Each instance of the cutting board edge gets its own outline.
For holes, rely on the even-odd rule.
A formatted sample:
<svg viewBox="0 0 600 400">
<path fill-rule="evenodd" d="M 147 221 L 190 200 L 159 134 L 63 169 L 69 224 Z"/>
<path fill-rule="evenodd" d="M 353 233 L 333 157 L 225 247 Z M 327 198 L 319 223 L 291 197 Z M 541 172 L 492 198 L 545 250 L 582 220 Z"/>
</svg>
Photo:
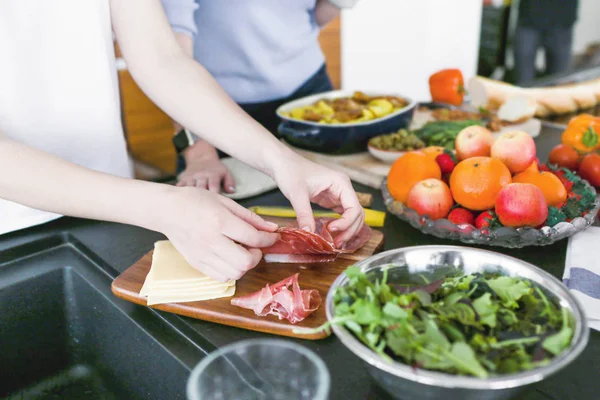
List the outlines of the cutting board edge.
<svg viewBox="0 0 600 400">
<path fill-rule="evenodd" d="M 122 288 L 118 285 L 120 281 L 117 280 L 132 268 L 140 268 L 136 265 L 134 265 L 127 270 L 113 281 L 111 285 L 111 291 L 116 297 L 129 302 L 157 310 L 171 313 L 185 317 L 219 324 L 241 329 L 250 330 L 258 332 L 281 336 L 311 340 L 320 340 L 329 337 L 332 333 L 330 329 L 310 334 L 294 333 L 294 328 L 305 328 L 299 326 L 289 325 L 289 329 L 285 329 L 286 325 L 280 325 L 269 320 L 257 324 L 256 320 L 243 318 L 248 322 L 242 326 L 238 326 L 239 319 L 214 317 L 214 313 L 206 312 L 206 310 L 195 308 L 194 311 L 187 311 L 190 306 L 185 303 L 167 303 L 148 306 L 146 301 L 136 292 Z M 247 311 L 252 313 L 254 311 L 240 309 L 240 313 Z"/>
</svg>

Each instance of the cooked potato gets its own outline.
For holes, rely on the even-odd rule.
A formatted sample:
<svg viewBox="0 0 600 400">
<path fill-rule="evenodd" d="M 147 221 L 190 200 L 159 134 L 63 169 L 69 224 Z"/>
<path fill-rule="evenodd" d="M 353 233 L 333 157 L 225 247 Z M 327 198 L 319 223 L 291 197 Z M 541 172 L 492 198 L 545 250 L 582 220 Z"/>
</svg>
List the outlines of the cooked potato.
<svg viewBox="0 0 600 400">
<path fill-rule="evenodd" d="M 312 121 L 325 124 L 352 123 L 366 121 L 383 117 L 403 108 L 409 103 L 405 100 L 394 96 L 387 96 L 371 97 L 361 92 L 355 91 L 352 97 L 345 97 L 333 99 L 321 99 L 310 105 L 293 109 L 289 112 L 283 113 L 282 114 L 298 120 Z"/>
<path fill-rule="evenodd" d="M 383 99 L 376 99 L 378 100 L 373 100 L 368 103 L 369 110 L 377 117 L 382 117 L 392 112 L 394 107 L 390 101 Z"/>
</svg>

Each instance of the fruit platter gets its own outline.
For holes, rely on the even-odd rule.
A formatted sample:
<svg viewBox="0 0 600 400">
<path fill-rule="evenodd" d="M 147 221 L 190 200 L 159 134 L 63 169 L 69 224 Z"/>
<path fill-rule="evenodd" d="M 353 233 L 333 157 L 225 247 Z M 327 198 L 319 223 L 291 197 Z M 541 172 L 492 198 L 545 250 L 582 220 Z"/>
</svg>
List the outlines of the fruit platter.
<svg viewBox="0 0 600 400">
<path fill-rule="evenodd" d="M 594 223 L 600 207 L 600 199 L 595 188 L 600 186 L 600 143 L 600 119 L 583 114 L 571 120 L 562 134 L 561 143 L 553 148 L 546 162 L 542 163 L 537 156 L 535 140 L 525 132 L 517 130 L 504 132 L 496 137 L 486 126 L 475 125 L 466 127 L 456 136 L 454 151 L 434 146 L 407 152 L 394 162 L 382 185 L 384 201 L 389 212 L 423 232 L 441 238 L 457 240 L 466 243 L 514 248 L 549 245 L 584 230 Z"/>
</svg>

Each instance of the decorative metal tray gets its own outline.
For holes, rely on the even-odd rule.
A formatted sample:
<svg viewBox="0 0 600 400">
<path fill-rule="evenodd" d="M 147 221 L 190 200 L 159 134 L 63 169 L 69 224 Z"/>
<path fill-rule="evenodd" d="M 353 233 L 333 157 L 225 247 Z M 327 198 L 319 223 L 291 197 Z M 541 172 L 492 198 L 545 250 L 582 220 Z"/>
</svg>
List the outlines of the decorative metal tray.
<svg viewBox="0 0 600 400">
<path fill-rule="evenodd" d="M 389 212 L 424 233 L 445 239 L 457 240 L 469 244 L 496 246 L 510 248 L 521 248 L 527 246 L 542 246 L 549 245 L 573 235 L 586 229 L 593 224 L 600 209 L 600 198 L 597 194 L 595 188 L 586 183 L 590 190 L 594 192 L 596 199 L 592 208 L 582 217 L 578 217 L 569 222 L 560 222 L 552 227 L 546 226 L 540 229 L 527 227 L 521 228 L 502 227 L 494 229 L 485 228 L 479 229 L 469 224 L 457 225 L 446 219 L 432 220 L 426 216 L 422 216 L 402 203 L 397 201 L 392 197 L 387 188 L 387 178 L 384 178 L 381 188 L 385 204 Z"/>
</svg>

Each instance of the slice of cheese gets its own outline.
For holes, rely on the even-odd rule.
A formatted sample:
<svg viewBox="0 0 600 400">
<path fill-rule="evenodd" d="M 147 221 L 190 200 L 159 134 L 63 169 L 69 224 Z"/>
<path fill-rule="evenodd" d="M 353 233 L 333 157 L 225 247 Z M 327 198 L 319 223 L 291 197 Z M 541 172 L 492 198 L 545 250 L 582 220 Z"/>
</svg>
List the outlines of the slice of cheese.
<svg viewBox="0 0 600 400">
<path fill-rule="evenodd" d="M 190 265 L 173 245 L 169 240 L 163 240 L 155 243 L 151 269 L 150 272 L 152 280 L 158 282 L 167 282 L 171 283 L 184 282 L 191 282 L 192 280 L 203 281 L 207 280 L 214 281 Z M 153 268 L 155 266 L 158 268 Z"/>
<path fill-rule="evenodd" d="M 196 283 L 192 282 L 183 284 L 183 283 L 174 284 L 150 282 L 147 286 L 147 290 L 154 291 L 158 290 L 162 291 L 177 290 L 183 290 L 194 289 L 200 287 L 208 289 L 216 289 L 221 288 L 225 289 L 236 284 L 234 281 L 224 283 L 210 280 L 212 281 L 208 281 Z"/>
<path fill-rule="evenodd" d="M 226 291 L 205 291 L 201 290 L 194 293 L 166 294 L 156 294 L 152 293 L 148 295 L 147 305 L 151 305 L 167 303 L 176 303 L 200 301 L 210 300 L 227 297 L 232 297 L 235 293 L 235 286 L 230 286 Z"/>
<path fill-rule="evenodd" d="M 147 297 L 147 305 L 165 303 L 199 301 L 232 296 L 235 292 L 235 281 L 220 282 L 208 277 L 190 265 L 168 240 L 163 240 L 155 243 L 151 267 L 149 272 L 140 291 L 141 296 Z"/>
</svg>

